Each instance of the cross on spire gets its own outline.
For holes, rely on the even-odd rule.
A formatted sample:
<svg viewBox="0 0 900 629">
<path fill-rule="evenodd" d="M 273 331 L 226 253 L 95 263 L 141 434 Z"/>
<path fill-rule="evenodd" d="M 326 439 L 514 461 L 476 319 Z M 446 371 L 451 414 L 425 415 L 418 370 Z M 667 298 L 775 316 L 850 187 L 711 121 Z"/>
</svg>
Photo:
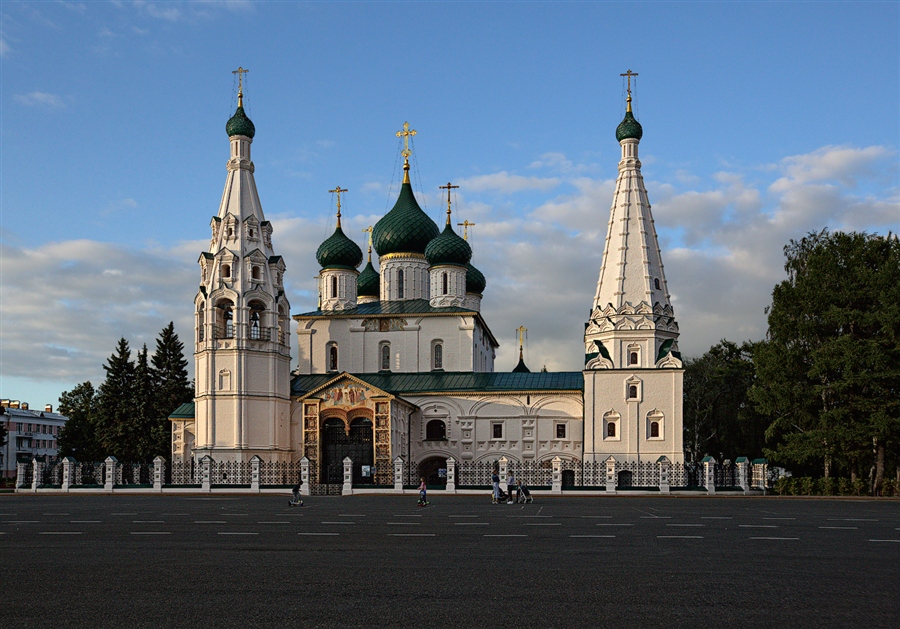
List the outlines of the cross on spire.
<svg viewBox="0 0 900 629">
<path fill-rule="evenodd" d="M 340 228 L 341 226 L 341 201 L 340 196 L 342 192 L 348 191 L 347 189 L 343 189 L 339 186 L 336 186 L 336 188 L 328 191 L 331 193 L 337 193 L 337 227 Z"/>
<path fill-rule="evenodd" d="M 238 106 L 242 108 L 242 82 L 243 74 L 250 71 L 239 66 L 237 70 L 233 71 L 233 74 L 237 74 L 239 78 L 238 97 Z"/>
<path fill-rule="evenodd" d="M 464 240 L 467 240 L 467 235 L 468 227 L 471 226 L 475 226 L 475 223 L 471 222 L 467 220 L 462 221 L 464 222 L 458 223 L 457 224 L 457 225 L 462 226 L 464 226 Z"/>
<path fill-rule="evenodd" d="M 404 122 L 402 131 L 395 132 L 397 137 L 402 137 L 404 141 L 404 149 L 401 154 L 404 156 L 404 179 L 403 183 L 410 183 L 409 176 L 409 163 L 408 158 L 411 154 L 409 147 L 409 138 L 417 134 L 416 130 L 411 130 L 408 122 Z"/>
<path fill-rule="evenodd" d="M 458 185 L 452 185 L 449 181 L 446 186 L 439 186 L 439 189 L 447 189 L 447 225 L 451 225 L 451 190 L 460 188 Z"/>
<path fill-rule="evenodd" d="M 516 330 L 519 338 L 520 360 L 523 360 L 523 350 L 524 340 L 527 336 L 527 329 L 523 326 L 519 326 Z"/>
<path fill-rule="evenodd" d="M 631 91 L 630 81 L 632 76 L 636 77 L 638 74 L 632 72 L 629 68 L 626 73 L 619 74 L 627 77 L 627 110 L 628 112 L 632 111 L 631 104 L 632 100 Z"/>
<path fill-rule="evenodd" d="M 373 225 L 363 229 L 362 231 L 367 234 L 368 250 L 371 262 L 372 241 Z"/>
</svg>

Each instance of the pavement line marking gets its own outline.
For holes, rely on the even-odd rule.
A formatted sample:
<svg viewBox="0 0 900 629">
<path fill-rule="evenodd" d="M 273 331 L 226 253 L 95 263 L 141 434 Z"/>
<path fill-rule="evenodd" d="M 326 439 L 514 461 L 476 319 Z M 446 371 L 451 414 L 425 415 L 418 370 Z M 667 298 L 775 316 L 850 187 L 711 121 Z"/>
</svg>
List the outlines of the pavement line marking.
<svg viewBox="0 0 900 629">
<path fill-rule="evenodd" d="M 177 516 L 188 516 L 191 514 L 185 513 L 171 513 L 165 514 L 166 513 L 162 514 L 161 513 L 162 517 Z"/>
<path fill-rule="evenodd" d="M 665 525 L 671 527 L 703 527 L 706 525 L 702 524 L 683 524 L 673 523 L 669 523 Z"/>
<path fill-rule="evenodd" d="M 423 533 L 421 534 L 388 534 L 388 536 L 409 537 L 434 537 L 437 535 L 433 533 Z"/>
<path fill-rule="evenodd" d="M 764 517 L 760 519 L 767 520 L 796 520 L 796 518 L 794 517 Z"/>
<path fill-rule="evenodd" d="M 221 535 L 257 535 L 260 533 L 256 532 L 219 532 L 216 534 Z"/>
<path fill-rule="evenodd" d="M 595 525 L 598 526 L 633 526 L 633 524 L 631 523 L 599 523 Z"/>
<path fill-rule="evenodd" d="M 47 516 L 68 516 L 71 514 L 67 513 L 45 513 L 42 515 Z"/>
<path fill-rule="evenodd" d="M 389 521 L 384 524 L 389 525 L 419 525 L 422 523 L 418 522 L 393 522 Z"/>
<path fill-rule="evenodd" d="M 778 528 L 778 526 L 776 525 L 757 525 L 743 524 L 739 524 L 739 527 L 744 528 Z"/>
<path fill-rule="evenodd" d="M 424 517 L 420 514 L 394 514 L 394 517 L 410 517 L 419 518 Z"/>
<path fill-rule="evenodd" d="M 286 521 L 258 521 L 257 524 L 289 524 L 292 522 Z"/>
<path fill-rule="evenodd" d="M 658 535 L 656 539 L 704 539 L 703 536 L 697 536 L 681 535 L 683 536 L 675 535 L 668 535 L 670 536 L 662 535 Z"/>
<path fill-rule="evenodd" d="M 751 537 L 747 539 L 756 540 L 800 540 L 796 537 Z"/>
<path fill-rule="evenodd" d="M 571 535 L 568 537 L 573 538 L 614 538 L 617 536 L 613 535 Z"/>
<path fill-rule="evenodd" d="M 5 524 L 16 524 L 33 523 L 37 523 L 40 521 L 4 521 Z"/>
<path fill-rule="evenodd" d="M 164 523 L 166 522 L 161 520 L 159 521 L 133 521 L 133 523 L 153 523 L 155 524 L 160 523 Z"/>
<path fill-rule="evenodd" d="M 836 521 L 859 522 L 877 522 L 880 520 L 876 519 L 850 518 L 828 518 L 828 521 Z"/>
<path fill-rule="evenodd" d="M 72 520 L 74 521 L 70 521 L 70 523 L 101 523 L 101 521 L 97 520 Z"/>
<path fill-rule="evenodd" d="M 484 534 L 483 537 L 527 537 L 527 535 L 523 534 Z"/>
<path fill-rule="evenodd" d="M 839 530 L 858 530 L 858 527 L 852 526 L 819 526 L 818 529 Z"/>
<path fill-rule="evenodd" d="M 480 516 L 476 515 L 472 515 L 466 514 L 464 515 L 448 515 L 449 518 L 476 518 Z"/>
<path fill-rule="evenodd" d="M 526 523 L 523 525 L 528 526 L 561 526 L 561 523 Z"/>
<path fill-rule="evenodd" d="M 731 516 L 701 516 L 701 519 L 721 519 L 726 520 L 724 519 L 730 520 L 734 518 Z"/>
<path fill-rule="evenodd" d="M 367 517 L 367 514 L 338 514 L 339 517 Z"/>
<path fill-rule="evenodd" d="M 0 532 L 0 535 L 4 535 L 7 533 L 5 532 Z"/>
<path fill-rule="evenodd" d="M 338 521 L 323 521 L 325 522 L 321 522 L 321 524 L 326 525 L 354 525 L 355 523 L 356 522 Z"/>
<path fill-rule="evenodd" d="M 867 541 L 874 542 L 887 542 L 900 543 L 900 539 L 870 539 Z"/>
<path fill-rule="evenodd" d="M 52 531 L 50 532 L 39 532 L 39 534 L 46 535 L 80 535 L 83 533 L 79 531 L 75 532 L 59 531 Z"/>
<path fill-rule="evenodd" d="M 644 516 L 640 516 L 641 519 L 671 519 L 671 516 L 660 516 L 650 515 L 646 515 Z"/>
<path fill-rule="evenodd" d="M 555 516 L 545 515 L 510 515 L 506 517 L 513 518 L 552 518 Z"/>
<path fill-rule="evenodd" d="M 455 525 L 460 526 L 477 526 L 481 525 L 485 526 L 489 525 L 489 522 L 456 522 Z"/>
<path fill-rule="evenodd" d="M 297 535 L 308 536 L 339 536 L 339 533 L 333 532 L 301 532 Z"/>
<path fill-rule="evenodd" d="M 139 531 L 137 532 L 133 531 L 129 534 L 136 535 L 170 535 L 172 532 L 152 531 Z"/>
<path fill-rule="evenodd" d="M 225 524 L 228 522 L 224 521 L 194 521 L 195 524 Z"/>
<path fill-rule="evenodd" d="M 609 515 L 588 515 L 586 516 L 581 516 L 581 518 L 588 519 L 610 519 L 613 517 Z"/>
<path fill-rule="evenodd" d="M 112 513 L 109 515 L 116 516 L 135 516 L 139 514 L 135 512 L 133 513 Z"/>
</svg>

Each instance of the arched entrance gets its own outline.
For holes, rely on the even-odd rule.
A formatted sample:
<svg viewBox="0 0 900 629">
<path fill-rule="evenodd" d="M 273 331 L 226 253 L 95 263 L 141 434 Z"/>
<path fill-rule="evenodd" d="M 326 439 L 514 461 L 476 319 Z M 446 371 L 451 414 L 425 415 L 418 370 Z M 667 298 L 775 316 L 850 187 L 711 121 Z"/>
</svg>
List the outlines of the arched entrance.
<svg viewBox="0 0 900 629">
<path fill-rule="evenodd" d="M 353 484 L 372 483 L 373 475 L 372 469 L 374 461 L 373 426 L 371 419 L 359 417 L 350 421 L 349 433 L 343 420 L 338 418 L 325 419 L 322 429 L 322 465 L 320 483 L 338 484 L 343 482 L 343 461 L 347 456 L 352 460 Z"/>
<path fill-rule="evenodd" d="M 418 467 L 418 475 L 415 481 L 418 485 L 419 479 L 424 477 L 428 486 L 438 486 L 445 487 L 447 482 L 447 477 L 446 473 L 447 461 L 447 457 L 431 457 L 422 461 Z"/>
<path fill-rule="evenodd" d="M 631 487 L 633 484 L 633 475 L 631 471 L 626 470 L 618 472 L 618 487 Z"/>
</svg>

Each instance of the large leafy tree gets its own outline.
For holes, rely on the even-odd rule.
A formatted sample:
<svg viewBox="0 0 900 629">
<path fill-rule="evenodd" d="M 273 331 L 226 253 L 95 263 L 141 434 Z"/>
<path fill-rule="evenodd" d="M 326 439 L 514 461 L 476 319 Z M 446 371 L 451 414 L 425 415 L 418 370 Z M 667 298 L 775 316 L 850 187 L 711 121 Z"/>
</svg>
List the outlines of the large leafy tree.
<svg viewBox="0 0 900 629">
<path fill-rule="evenodd" d="M 172 321 L 161 332 L 156 343 L 156 349 L 152 358 L 154 416 L 150 420 L 151 446 L 152 456 L 160 455 L 165 456 L 169 455 L 171 429 L 167 417 L 180 405 L 193 400 L 194 391 L 187 374 L 187 361 L 184 355 L 184 347 L 174 330 L 174 325 Z"/>
<path fill-rule="evenodd" d="M 70 391 L 63 392 L 60 396 L 58 409 L 59 413 L 66 416 L 68 420 L 60 432 L 58 439 L 59 456 L 70 456 L 80 461 L 98 461 L 106 456 L 99 444 L 96 436 L 93 422 L 96 409 L 96 392 L 91 382 L 87 381 L 78 385 Z"/>
<path fill-rule="evenodd" d="M 750 404 L 747 395 L 755 376 L 752 354 L 755 346 L 748 342 L 738 345 L 725 339 L 698 358 L 685 360 L 684 393 L 684 443 L 692 461 L 698 462 L 707 453 L 718 458 L 744 456 L 752 458 L 762 455 L 766 421 Z"/>
<path fill-rule="evenodd" d="M 766 435 L 774 444 L 768 455 L 779 461 L 796 464 L 830 475 L 849 472 L 853 479 L 871 472 L 872 486 L 878 491 L 888 462 L 895 465 L 900 451 L 900 245 L 896 236 L 821 231 L 789 243 L 785 249 L 787 279 L 775 287 L 768 315 L 768 337 L 753 353 L 758 377 L 749 395 L 760 411 L 772 419 Z"/>
</svg>

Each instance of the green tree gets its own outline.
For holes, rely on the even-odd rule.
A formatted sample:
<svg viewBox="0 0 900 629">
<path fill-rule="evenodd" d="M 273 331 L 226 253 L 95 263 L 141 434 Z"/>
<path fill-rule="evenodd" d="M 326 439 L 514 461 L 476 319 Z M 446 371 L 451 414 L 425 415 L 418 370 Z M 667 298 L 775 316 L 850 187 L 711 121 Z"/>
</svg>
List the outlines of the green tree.
<svg viewBox="0 0 900 629">
<path fill-rule="evenodd" d="M 763 453 L 766 419 L 755 411 L 748 398 L 748 391 L 753 384 L 755 373 L 752 357 L 754 344 L 746 342 L 739 346 L 731 341 L 723 340 L 699 358 L 690 358 L 685 361 L 684 392 L 684 443 L 692 461 L 699 462 L 704 455 L 710 454 L 717 458 L 734 458 L 738 456 L 758 457 Z"/>
<path fill-rule="evenodd" d="M 59 457 L 70 456 L 79 461 L 96 461 L 106 457 L 100 446 L 94 429 L 93 420 L 96 409 L 96 393 L 90 380 L 78 385 L 70 391 L 63 392 L 59 398 L 58 412 L 68 418 L 58 437 Z"/>
<path fill-rule="evenodd" d="M 128 440 L 128 450 L 133 461 L 149 461 L 156 455 L 153 440 L 153 426 L 155 422 L 157 413 L 155 401 L 155 387 L 153 371 L 149 362 L 147 345 L 143 345 L 142 349 L 137 354 L 134 366 L 134 375 L 132 407 L 130 422 L 132 427 Z"/>
<path fill-rule="evenodd" d="M 94 424 L 98 440 L 104 451 L 106 456 L 112 455 L 122 461 L 137 461 L 138 447 L 135 437 L 136 428 L 134 402 L 135 398 L 135 366 L 131 359 L 131 353 L 127 339 L 120 338 L 116 350 L 109 358 L 103 367 L 106 372 L 106 378 L 99 388 L 96 401 L 97 405 Z"/>
<path fill-rule="evenodd" d="M 171 321 L 161 332 L 157 340 L 156 349 L 152 358 L 152 369 L 154 389 L 154 415 L 151 421 L 151 455 L 169 456 L 171 449 L 171 427 L 167 417 L 181 404 L 192 401 L 194 397 L 194 391 L 187 374 L 187 361 L 184 355 L 184 347 L 174 330 L 174 325 Z"/>
<path fill-rule="evenodd" d="M 768 339 L 754 351 L 757 379 L 749 394 L 759 411 L 772 418 L 766 437 L 775 445 L 768 453 L 774 460 L 802 465 L 830 476 L 836 472 L 849 473 L 854 481 L 867 472 L 876 491 L 880 488 L 888 460 L 896 464 L 900 449 L 900 245 L 896 236 L 821 231 L 789 243 L 785 249 L 787 279 L 776 286 L 768 313 Z"/>
</svg>

